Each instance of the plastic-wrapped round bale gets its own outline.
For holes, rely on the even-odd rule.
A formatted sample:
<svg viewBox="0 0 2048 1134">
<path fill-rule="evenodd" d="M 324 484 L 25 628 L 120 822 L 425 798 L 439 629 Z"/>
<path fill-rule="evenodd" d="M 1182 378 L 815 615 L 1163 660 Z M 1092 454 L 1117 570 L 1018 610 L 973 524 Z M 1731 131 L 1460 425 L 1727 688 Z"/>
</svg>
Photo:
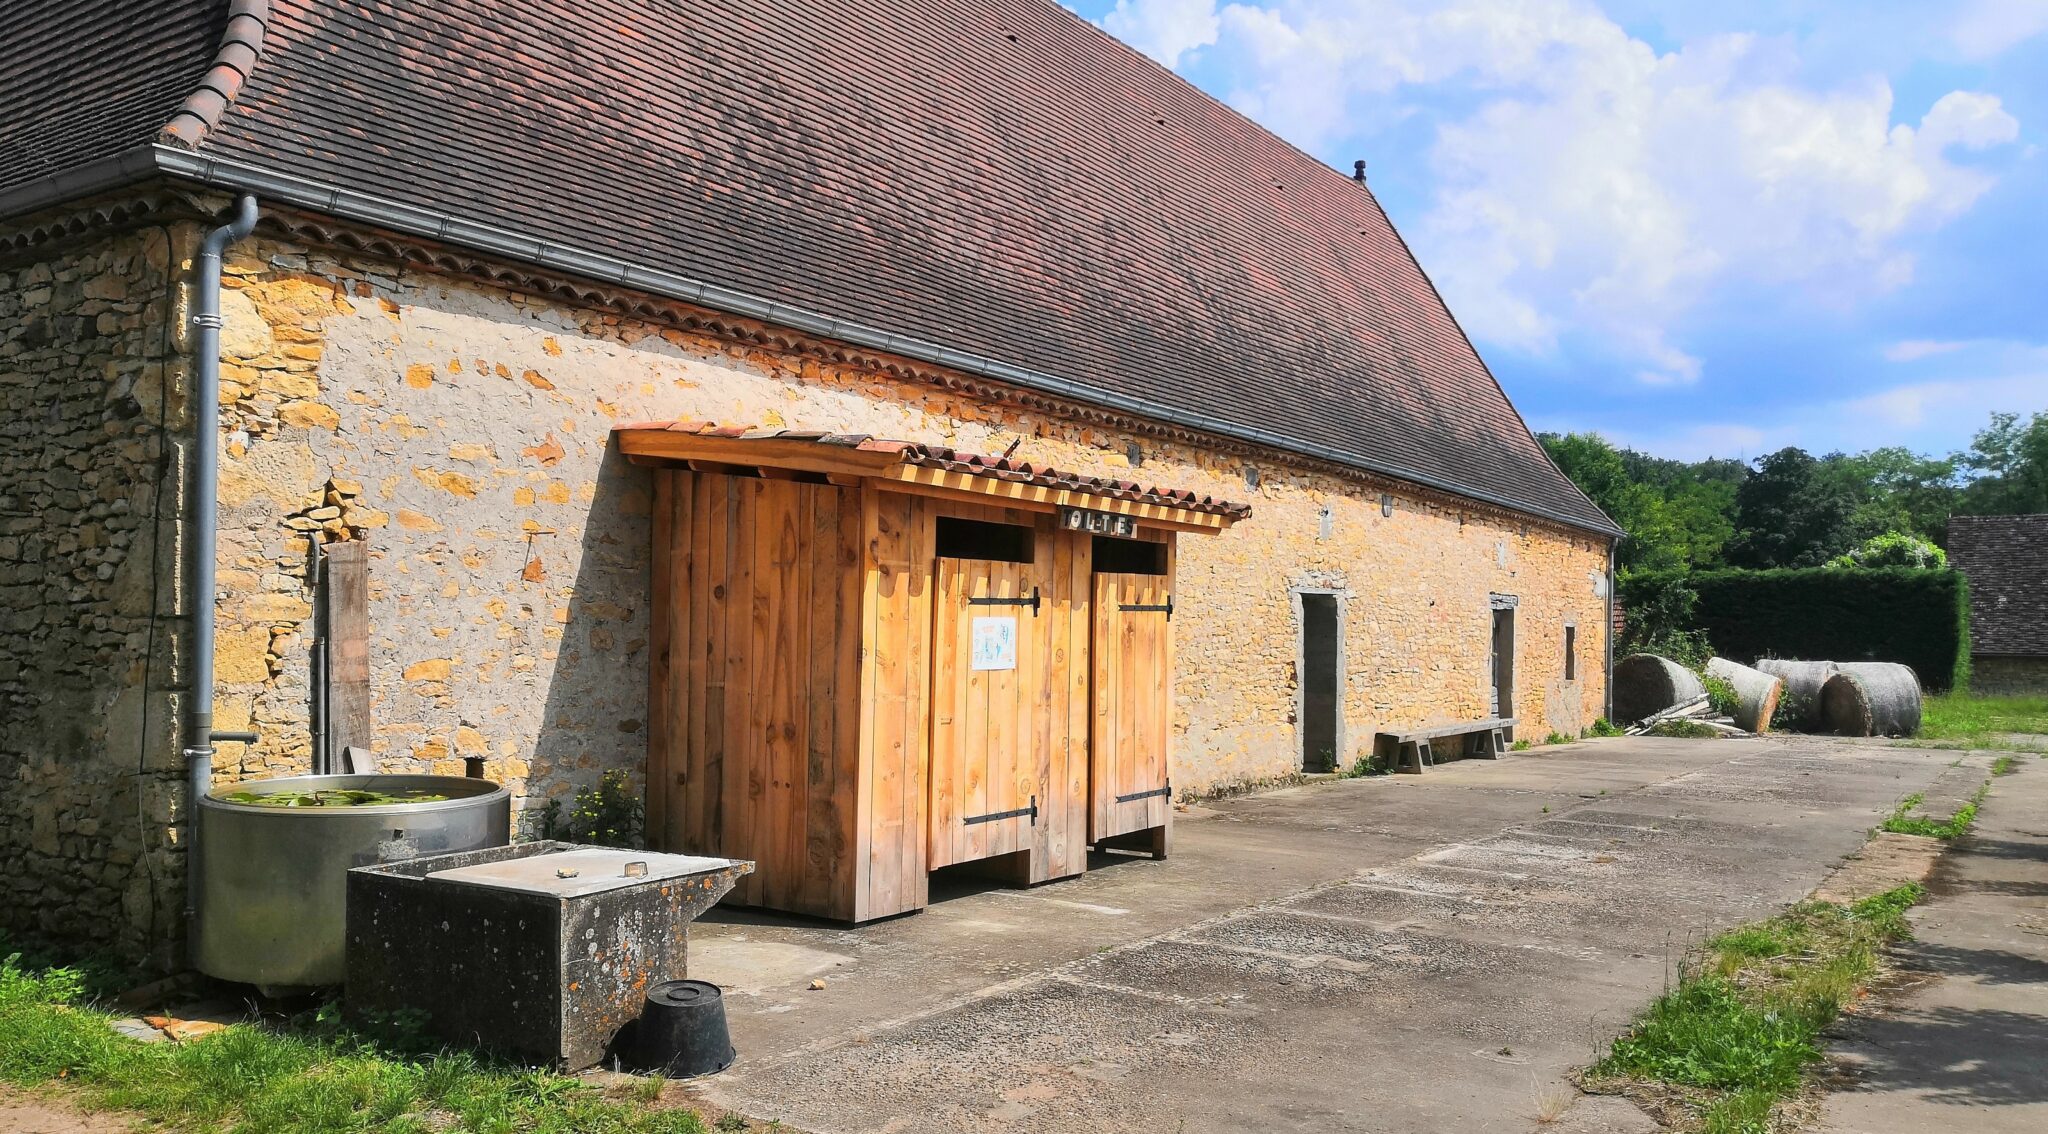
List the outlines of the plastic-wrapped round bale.
<svg viewBox="0 0 2048 1134">
<path fill-rule="evenodd" d="M 1807 661 L 1767 658 L 1757 661 L 1754 668 L 1763 673 L 1780 678 L 1784 684 L 1781 700 L 1789 705 L 1788 715 L 1790 727 L 1802 731 L 1814 731 L 1824 727 L 1821 711 L 1821 690 L 1827 681 L 1839 672 L 1839 666 L 1833 661 Z"/>
<path fill-rule="evenodd" d="M 1706 674 L 1726 682 L 1733 688 L 1738 700 L 1736 711 L 1732 714 L 1736 726 L 1747 731 L 1761 734 L 1769 731 L 1784 685 L 1782 678 L 1718 657 L 1708 660 Z"/>
<path fill-rule="evenodd" d="M 1619 721 L 1634 723 L 1673 707 L 1705 696 L 1705 688 L 1695 673 L 1679 663 L 1657 655 L 1635 654 L 1618 661 L 1614 669 L 1614 710 Z"/>
<path fill-rule="evenodd" d="M 1854 736 L 1910 736 L 1918 730 L 1922 712 L 1921 689 L 1915 672 L 1903 664 L 1879 662 L 1841 663 L 1838 672 L 1823 685 L 1820 700 L 1822 718 L 1827 727 L 1838 734 Z"/>
</svg>

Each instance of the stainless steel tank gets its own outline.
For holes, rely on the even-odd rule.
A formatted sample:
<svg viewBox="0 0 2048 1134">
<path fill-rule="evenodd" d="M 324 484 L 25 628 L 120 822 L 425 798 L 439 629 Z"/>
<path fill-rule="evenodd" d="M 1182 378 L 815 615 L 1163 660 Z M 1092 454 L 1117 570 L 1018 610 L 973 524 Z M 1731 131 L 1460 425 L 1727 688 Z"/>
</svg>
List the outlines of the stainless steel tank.
<svg viewBox="0 0 2048 1134">
<path fill-rule="evenodd" d="M 329 808 L 285 808 L 230 802 L 209 793 L 198 809 L 198 969 L 213 977 L 275 989 L 339 985 L 344 979 L 344 903 L 348 869 L 400 858 L 508 845 L 510 834 L 510 795 L 503 787 L 479 778 L 394 774 L 306 776 L 242 782 L 220 790 L 265 794 L 350 789 L 447 795 L 444 801 Z"/>
</svg>

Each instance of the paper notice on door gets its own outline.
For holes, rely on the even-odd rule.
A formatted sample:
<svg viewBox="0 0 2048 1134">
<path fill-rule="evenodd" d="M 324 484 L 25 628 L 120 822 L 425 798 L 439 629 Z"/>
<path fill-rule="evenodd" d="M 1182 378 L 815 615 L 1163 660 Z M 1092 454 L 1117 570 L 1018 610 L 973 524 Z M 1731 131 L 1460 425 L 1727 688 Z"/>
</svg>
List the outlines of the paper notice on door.
<svg viewBox="0 0 2048 1134">
<path fill-rule="evenodd" d="M 1015 670 L 1017 666 L 1017 620 L 1013 617 L 976 617 L 972 619 L 971 669 L 977 671 Z"/>
</svg>

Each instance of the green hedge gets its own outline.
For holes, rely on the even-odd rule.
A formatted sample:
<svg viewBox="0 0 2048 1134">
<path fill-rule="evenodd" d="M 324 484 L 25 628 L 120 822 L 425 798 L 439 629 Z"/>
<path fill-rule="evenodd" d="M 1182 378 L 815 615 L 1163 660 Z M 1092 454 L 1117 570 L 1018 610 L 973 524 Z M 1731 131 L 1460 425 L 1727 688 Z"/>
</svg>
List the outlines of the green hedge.
<svg viewBox="0 0 2048 1134">
<path fill-rule="evenodd" d="M 1844 661 L 1891 661 L 1910 666 L 1930 691 L 1967 688 L 1970 662 L 1967 585 L 1957 572 L 1900 568 L 1818 568 L 1637 573 L 1619 580 L 1618 596 L 1627 612 L 1649 606 L 1668 588 L 1680 584 L 1698 593 L 1693 619 L 1719 654 L 1744 663 L 1767 657 Z"/>
</svg>

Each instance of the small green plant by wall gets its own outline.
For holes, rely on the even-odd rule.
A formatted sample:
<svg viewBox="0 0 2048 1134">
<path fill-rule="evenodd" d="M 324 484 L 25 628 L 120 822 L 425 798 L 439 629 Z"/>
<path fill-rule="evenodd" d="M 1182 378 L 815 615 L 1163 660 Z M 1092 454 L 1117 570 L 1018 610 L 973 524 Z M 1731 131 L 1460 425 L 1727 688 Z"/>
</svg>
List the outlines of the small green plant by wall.
<svg viewBox="0 0 2048 1134">
<path fill-rule="evenodd" d="M 561 800 L 550 800 L 540 813 L 535 826 L 540 839 L 633 849 L 644 846 L 644 802 L 627 775 L 619 771 L 605 772 L 597 786 L 578 790 L 565 816 Z"/>
</svg>

